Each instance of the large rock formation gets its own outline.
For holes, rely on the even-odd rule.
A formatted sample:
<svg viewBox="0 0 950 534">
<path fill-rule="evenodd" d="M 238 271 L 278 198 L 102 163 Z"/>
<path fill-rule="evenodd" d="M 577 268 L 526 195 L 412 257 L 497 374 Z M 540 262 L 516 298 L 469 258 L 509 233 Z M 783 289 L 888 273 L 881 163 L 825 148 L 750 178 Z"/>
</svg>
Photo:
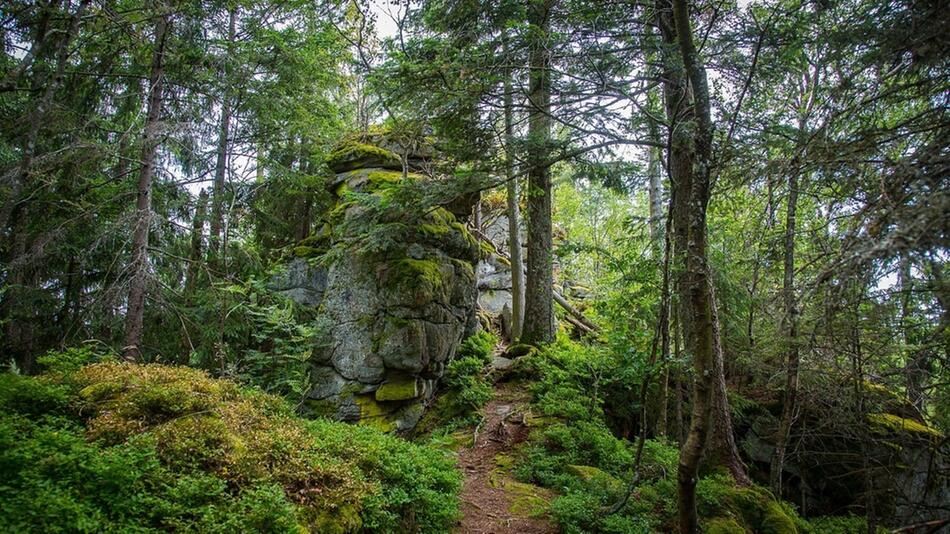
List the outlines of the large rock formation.
<svg viewBox="0 0 950 534">
<path fill-rule="evenodd" d="M 784 496 L 797 504 L 805 515 L 840 514 L 850 512 L 861 514 L 868 504 L 873 504 L 877 517 L 892 525 L 903 525 L 934 519 L 950 499 L 950 447 L 940 432 L 926 424 L 920 412 L 906 399 L 881 385 L 865 382 L 862 394 L 867 412 L 863 417 L 854 406 L 854 382 L 830 373 L 803 376 L 798 414 L 789 442 L 790 446 L 784 473 Z M 770 463 L 774 449 L 774 435 L 782 403 L 772 398 L 754 402 L 735 396 L 732 400 L 736 432 L 754 478 L 767 484 Z"/>
<path fill-rule="evenodd" d="M 478 244 L 455 215 L 443 208 L 415 206 L 409 213 L 382 215 L 372 212 L 373 206 L 385 204 L 408 181 L 426 180 L 422 175 L 401 170 L 405 161 L 410 170 L 423 163 L 429 153 L 419 148 L 402 158 L 389 148 L 396 148 L 383 134 L 347 141 L 330 155 L 330 167 L 338 174 L 328 183 L 338 202 L 328 213 L 322 230 L 295 249 L 299 256 L 311 256 L 309 260 L 298 259 L 291 262 L 285 274 L 273 280 L 271 286 L 305 305 L 316 306 L 321 335 L 313 356 L 312 389 L 305 404 L 310 411 L 348 421 L 370 424 L 386 430 L 403 430 L 415 426 L 448 361 L 454 357 L 458 344 L 478 326 L 475 313 L 476 291 L 474 268 L 479 252 Z"/>
</svg>

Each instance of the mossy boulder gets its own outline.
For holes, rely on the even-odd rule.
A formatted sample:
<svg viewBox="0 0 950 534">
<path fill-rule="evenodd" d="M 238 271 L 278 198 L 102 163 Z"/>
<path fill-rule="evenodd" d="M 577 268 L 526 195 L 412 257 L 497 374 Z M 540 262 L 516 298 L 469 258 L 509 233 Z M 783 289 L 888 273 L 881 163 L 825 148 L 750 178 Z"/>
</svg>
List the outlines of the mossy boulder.
<svg viewBox="0 0 950 534">
<path fill-rule="evenodd" d="M 868 420 L 872 431 L 882 435 L 889 436 L 905 437 L 909 436 L 926 439 L 938 439 L 943 437 L 943 434 L 938 430 L 919 421 L 888 413 L 873 413 L 868 415 Z"/>
<path fill-rule="evenodd" d="M 327 157 L 326 163 L 335 173 L 342 173 L 361 168 L 379 167 L 387 169 L 402 170 L 402 161 L 399 155 L 392 151 L 378 146 L 355 139 L 348 139 L 336 146 Z"/>
</svg>

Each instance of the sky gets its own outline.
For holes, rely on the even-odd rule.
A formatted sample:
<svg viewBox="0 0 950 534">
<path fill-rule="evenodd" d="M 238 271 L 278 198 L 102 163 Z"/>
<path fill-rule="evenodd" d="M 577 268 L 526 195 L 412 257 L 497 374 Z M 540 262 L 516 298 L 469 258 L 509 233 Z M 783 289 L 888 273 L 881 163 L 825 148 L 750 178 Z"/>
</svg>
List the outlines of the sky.
<svg viewBox="0 0 950 534">
<path fill-rule="evenodd" d="M 390 0 L 371 0 L 370 5 L 370 10 L 376 17 L 376 33 L 380 39 L 394 36 L 397 32 L 397 26 L 393 17 L 398 15 L 398 9 L 402 2 Z"/>
</svg>

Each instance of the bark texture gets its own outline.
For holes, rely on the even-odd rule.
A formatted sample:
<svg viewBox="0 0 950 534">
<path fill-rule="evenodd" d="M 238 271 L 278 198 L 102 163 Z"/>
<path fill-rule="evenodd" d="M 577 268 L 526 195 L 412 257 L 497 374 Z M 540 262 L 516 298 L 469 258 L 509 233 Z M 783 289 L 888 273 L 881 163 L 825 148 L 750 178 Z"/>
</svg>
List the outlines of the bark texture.
<svg viewBox="0 0 950 534">
<path fill-rule="evenodd" d="M 552 239 L 552 197 L 550 171 L 548 159 L 551 126 L 550 111 L 550 51 L 547 46 L 552 0 L 530 2 L 528 11 L 529 21 L 533 33 L 530 55 L 530 73 L 528 149 L 528 182 L 527 199 L 528 231 L 526 292 L 525 299 L 525 317 L 521 341 L 532 344 L 551 342 L 554 338 Z"/>
</svg>

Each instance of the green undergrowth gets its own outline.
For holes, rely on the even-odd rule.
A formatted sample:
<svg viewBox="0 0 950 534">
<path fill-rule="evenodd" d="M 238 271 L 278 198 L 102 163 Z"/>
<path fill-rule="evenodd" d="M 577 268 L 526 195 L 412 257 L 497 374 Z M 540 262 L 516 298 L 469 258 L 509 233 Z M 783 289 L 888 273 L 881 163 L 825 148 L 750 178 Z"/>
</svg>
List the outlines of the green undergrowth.
<svg viewBox="0 0 950 534">
<path fill-rule="evenodd" d="M 437 441 L 445 441 L 445 437 L 461 427 L 477 423 L 478 412 L 492 396 L 492 385 L 487 375 L 487 371 L 492 351 L 499 339 L 488 330 L 481 330 L 464 340 L 458 347 L 455 358 L 447 364 L 441 383 L 439 393 L 430 409 L 423 418 L 417 430 L 417 434 L 432 434 Z"/>
<path fill-rule="evenodd" d="M 607 424 L 603 403 L 591 378 L 594 373 L 609 372 L 610 359 L 601 350 L 561 338 L 553 344 L 519 359 L 518 372 L 533 395 L 532 416 L 528 421 L 531 428 L 529 439 L 515 452 L 514 473 L 520 480 L 552 489 L 561 495 L 551 502 L 550 514 L 567 534 L 593 533 L 634 534 L 677 531 L 677 492 L 676 475 L 679 452 L 675 445 L 662 438 L 645 440 L 637 484 L 630 490 L 629 484 L 634 475 L 635 443 L 616 437 Z M 845 529 L 853 527 L 863 520 L 853 518 L 826 518 L 813 524 L 801 518 L 791 504 L 774 499 L 770 492 L 760 486 L 738 487 L 729 476 L 714 473 L 700 479 L 697 486 L 697 506 L 704 532 L 722 534 L 817 534 L 827 532 L 859 532 Z M 608 513 L 629 491 L 629 497 L 616 513 Z"/>
<path fill-rule="evenodd" d="M 303 421 L 279 398 L 208 377 L 204 372 L 186 368 L 100 361 L 74 370 L 52 371 L 38 377 L 24 377 L 7 373 L 0 375 L 0 531 L 85 532 L 366 532 L 445 532 L 457 521 L 460 477 L 446 454 L 371 429 L 323 420 Z"/>
</svg>

